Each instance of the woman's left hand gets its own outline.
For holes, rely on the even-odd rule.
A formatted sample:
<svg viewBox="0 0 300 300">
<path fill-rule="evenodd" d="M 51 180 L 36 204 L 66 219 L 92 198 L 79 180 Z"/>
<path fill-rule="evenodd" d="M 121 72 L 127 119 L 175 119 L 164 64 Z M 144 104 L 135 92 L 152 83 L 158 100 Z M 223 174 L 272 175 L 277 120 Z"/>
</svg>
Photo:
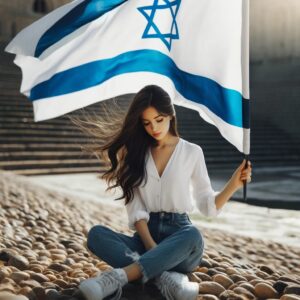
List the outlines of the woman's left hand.
<svg viewBox="0 0 300 300">
<path fill-rule="evenodd" d="M 240 165 L 235 171 L 230 179 L 231 183 L 236 190 L 241 189 L 239 188 L 243 187 L 245 179 L 247 182 L 247 183 L 251 182 L 252 169 L 250 160 L 249 162 L 248 160 L 247 168 L 245 169 L 246 160 L 244 159 L 242 163 Z"/>
</svg>

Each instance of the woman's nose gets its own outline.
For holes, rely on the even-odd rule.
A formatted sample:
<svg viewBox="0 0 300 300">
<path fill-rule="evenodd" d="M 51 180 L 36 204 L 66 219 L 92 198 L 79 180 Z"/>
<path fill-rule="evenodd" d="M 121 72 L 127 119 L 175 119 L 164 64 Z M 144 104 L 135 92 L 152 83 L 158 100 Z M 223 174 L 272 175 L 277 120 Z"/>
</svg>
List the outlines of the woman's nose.
<svg viewBox="0 0 300 300">
<path fill-rule="evenodd" d="M 151 125 L 152 131 L 154 131 L 155 133 L 157 126 L 155 124 L 153 124 Z"/>
</svg>

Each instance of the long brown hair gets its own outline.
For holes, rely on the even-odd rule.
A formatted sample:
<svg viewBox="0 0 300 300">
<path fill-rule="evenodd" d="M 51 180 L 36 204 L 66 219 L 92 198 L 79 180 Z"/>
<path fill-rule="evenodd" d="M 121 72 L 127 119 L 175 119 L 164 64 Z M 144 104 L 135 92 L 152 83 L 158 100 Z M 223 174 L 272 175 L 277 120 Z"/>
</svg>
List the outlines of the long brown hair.
<svg viewBox="0 0 300 300">
<path fill-rule="evenodd" d="M 177 121 L 173 104 L 168 93 L 158 86 L 154 85 L 148 85 L 141 89 L 134 97 L 125 116 L 123 111 L 117 107 L 113 101 L 109 105 L 105 106 L 105 114 L 100 117 L 96 116 L 93 120 L 90 115 L 86 115 L 84 120 L 74 117 L 70 117 L 71 121 L 77 125 L 84 131 L 92 135 L 97 139 L 96 144 L 85 148 L 85 150 L 93 152 L 98 158 L 107 161 L 109 168 L 102 174 L 101 178 L 106 180 L 108 185 L 107 191 L 120 186 L 124 195 L 114 200 L 119 200 L 125 198 L 125 205 L 132 200 L 135 188 L 139 186 L 147 176 L 145 159 L 148 148 L 158 144 L 156 140 L 146 132 L 141 119 L 141 115 L 145 109 L 151 106 L 164 116 L 172 116 L 169 131 L 173 136 L 179 136 L 177 129 Z"/>
</svg>

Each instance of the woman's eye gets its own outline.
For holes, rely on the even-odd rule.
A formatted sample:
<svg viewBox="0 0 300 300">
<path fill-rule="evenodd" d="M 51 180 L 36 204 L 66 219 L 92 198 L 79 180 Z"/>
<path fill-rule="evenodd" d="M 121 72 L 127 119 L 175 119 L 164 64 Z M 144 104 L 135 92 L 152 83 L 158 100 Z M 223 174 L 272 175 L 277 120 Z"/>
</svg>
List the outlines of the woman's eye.
<svg viewBox="0 0 300 300">
<path fill-rule="evenodd" d="M 163 121 L 163 117 L 162 119 L 158 119 L 155 121 L 159 123 Z M 147 122 L 149 123 L 143 123 L 144 126 L 147 126 L 151 123 Z"/>
</svg>

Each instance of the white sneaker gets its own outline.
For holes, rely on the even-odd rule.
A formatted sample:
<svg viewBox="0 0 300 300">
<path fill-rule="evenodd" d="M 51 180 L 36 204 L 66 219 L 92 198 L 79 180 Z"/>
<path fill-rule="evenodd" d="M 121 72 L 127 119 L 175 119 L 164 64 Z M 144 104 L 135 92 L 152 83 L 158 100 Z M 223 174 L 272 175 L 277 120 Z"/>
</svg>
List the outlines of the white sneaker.
<svg viewBox="0 0 300 300">
<path fill-rule="evenodd" d="M 120 300 L 122 292 L 122 288 L 128 281 L 126 273 L 123 269 L 111 269 L 113 270 L 106 271 L 100 274 L 95 277 L 84 280 L 79 284 L 79 289 L 83 294 L 87 300 L 101 300 L 107 296 L 117 292 L 111 300 Z"/>
<path fill-rule="evenodd" d="M 187 275 L 181 273 L 170 271 L 164 271 L 155 281 L 156 286 L 158 287 L 164 297 L 168 300 L 196 300 L 199 292 L 199 287 L 198 283 L 194 282 L 190 282 Z"/>
</svg>

